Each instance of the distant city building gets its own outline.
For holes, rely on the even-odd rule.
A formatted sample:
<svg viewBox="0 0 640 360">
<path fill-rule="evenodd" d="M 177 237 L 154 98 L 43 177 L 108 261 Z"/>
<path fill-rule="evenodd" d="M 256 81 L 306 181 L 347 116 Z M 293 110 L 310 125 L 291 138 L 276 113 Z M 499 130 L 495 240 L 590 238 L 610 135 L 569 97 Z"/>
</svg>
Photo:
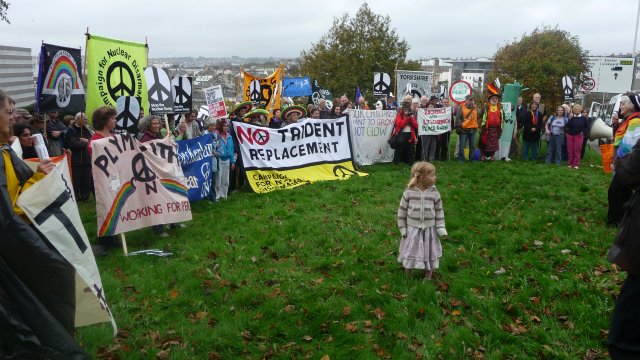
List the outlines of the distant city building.
<svg viewBox="0 0 640 360">
<path fill-rule="evenodd" d="M 470 59 L 450 60 L 449 62 L 453 65 L 451 79 L 454 82 L 460 80 L 468 81 L 474 89 L 482 90 L 488 73 L 493 69 L 493 60 L 488 58 L 480 57 L 481 58 Z"/>
<path fill-rule="evenodd" d="M 0 45 L 0 89 L 8 93 L 16 102 L 16 107 L 24 107 L 35 103 L 35 89 L 34 76 L 31 52 L 31 48 L 25 48 Z"/>
</svg>

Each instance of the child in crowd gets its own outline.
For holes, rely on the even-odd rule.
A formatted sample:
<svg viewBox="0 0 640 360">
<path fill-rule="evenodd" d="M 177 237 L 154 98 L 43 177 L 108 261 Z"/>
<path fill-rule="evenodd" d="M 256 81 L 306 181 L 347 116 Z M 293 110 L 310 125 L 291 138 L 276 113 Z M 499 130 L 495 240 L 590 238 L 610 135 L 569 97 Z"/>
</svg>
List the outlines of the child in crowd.
<svg viewBox="0 0 640 360">
<path fill-rule="evenodd" d="M 224 119 L 219 119 L 216 124 L 216 130 L 222 145 L 222 151 L 218 153 L 218 169 L 215 188 L 216 200 L 221 199 L 227 199 L 230 180 L 229 176 L 231 171 L 235 171 L 235 160 L 233 144 L 233 139 L 229 132 L 229 128 L 230 124 Z"/>
<path fill-rule="evenodd" d="M 416 162 L 411 169 L 411 178 L 406 189 L 403 194 L 397 214 L 398 220 L 398 226 L 402 237 L 399 249 L 398 261 L 404 268 L 408 277 L 412 269 L 425 269 L 424 279 L 432 279 L 433 271 L 439 267 L 439 260 L 442 254 L 442 249 L 439 237 L 448 237 L 446 229 L 441 197 L 435 186 L 436 178 L 436 169 L 430 162 Z"/>
</svg>

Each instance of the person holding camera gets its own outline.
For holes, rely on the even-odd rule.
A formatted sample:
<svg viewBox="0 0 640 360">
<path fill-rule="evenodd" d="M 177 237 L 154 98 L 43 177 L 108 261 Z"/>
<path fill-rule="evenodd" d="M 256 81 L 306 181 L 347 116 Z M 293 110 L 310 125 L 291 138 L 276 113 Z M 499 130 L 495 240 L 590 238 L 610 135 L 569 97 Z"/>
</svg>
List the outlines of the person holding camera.
<svg viewBox="0 0 640 360">
<path fill-rule="evenodd" d="M 409 165 L 413 164 L 414 156 L 414 148 L 417 136 L 418 126 L 414 113 L 411 108 L 412 103 L 411 96 L 407 96 L 403 101 L 401 106 L 398 110 L 394 123 L 394 128 L 391 136 L 392 138 L 397 135 L 400 137 L 399 145 L 395 150 L 393 162 L 397 164 L 402 161 Z"/>
</svg>

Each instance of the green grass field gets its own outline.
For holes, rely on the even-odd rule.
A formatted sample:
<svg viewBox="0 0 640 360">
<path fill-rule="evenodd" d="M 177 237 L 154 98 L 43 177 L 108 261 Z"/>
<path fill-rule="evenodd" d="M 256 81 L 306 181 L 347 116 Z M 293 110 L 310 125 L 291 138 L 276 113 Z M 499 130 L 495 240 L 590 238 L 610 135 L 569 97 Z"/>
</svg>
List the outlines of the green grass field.
<svg viewBox="0 0 640 360">
<path fill-rule="evenodd" d="M 159 239 L 148 228 L 126 234 L 130 251 L 159 248 L 174 252 L 174 257 L 160 258 L 149 256 L 124 257 L 120 249 L 98 260 L 106 295 L 120 329 L 115 338 L 108 323 L 78 329 L 77 338 L 91 355 L 101 359 L 423 359 L 606 359 L 606 333 L 616 294 L 625 276 L 604 259 L 616 231 L 605 226 L 609 177 L 601 171 L 599 157 L 592 149 L 580 170 L 522 161 L 461 164 L 456 162 L 438 163 L 438 188 L 442 196 L 450 239 L 444 241 L 442 263 L 433 281 L 423 282 L 419 271 L 407 278 L 396 262 L 399 243 L 396 214 L 401 195 L 409 177 L 409 166 L 386 164 L 363 168 L 370 175 L 345 181 L 323 182 L 270 194 L 237 193 L 224 202 L 193 204 L 193 218 L 186 229 L 170 230 L 171 238 Z M 95 237 L 95 204 L 82 204 L 81 211 L 90 239 Z"/>
</svg>

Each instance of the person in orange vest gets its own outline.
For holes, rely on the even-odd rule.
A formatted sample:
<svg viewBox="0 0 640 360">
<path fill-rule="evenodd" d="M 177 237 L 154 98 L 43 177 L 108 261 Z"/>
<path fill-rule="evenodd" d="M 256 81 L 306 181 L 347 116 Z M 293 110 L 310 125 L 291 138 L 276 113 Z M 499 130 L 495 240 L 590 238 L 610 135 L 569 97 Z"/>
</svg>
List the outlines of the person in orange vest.
<svg viewBox="0 0 640 360">
<path fill-rule="evenodd" d="M 460 137 L 460 141 L 458 153 L 458 161 L 463 162 L 465 160 L 464 150 L 468 143 L 469 151 L 469 158 L 470 162 L 474 158 L 475 148 L 475 137 L 478 127 L 478 110 L 474 102 L 474 98 L 472 94 L 467 95 L 464 103 L 460 107 L 457 113 L 455 125 L 456 125 L 456 131 Z"/>
</svg>

